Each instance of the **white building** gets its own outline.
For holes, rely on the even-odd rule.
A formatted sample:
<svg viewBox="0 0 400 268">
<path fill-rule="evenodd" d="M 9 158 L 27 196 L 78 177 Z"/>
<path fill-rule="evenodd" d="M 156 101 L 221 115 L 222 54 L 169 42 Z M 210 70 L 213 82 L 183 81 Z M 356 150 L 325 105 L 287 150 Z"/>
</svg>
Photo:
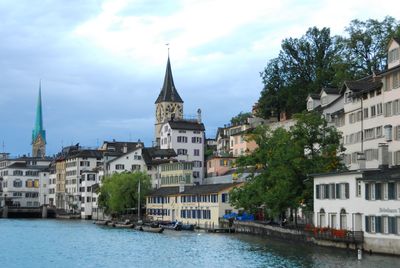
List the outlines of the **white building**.
<svg viewBox="0 0 400 268">
<path fill-rule="evenodd" d="M 81 194 L 80 190 L 81 184 L 81 176 L 84 171 L 91 171 L 96 168 L 102 165 L 102 152 L 98 150 L 81 150 L 73 154 L 66 157 L 66 177 L 65 181 L 66 203 L 66 210 L 76 212 L 80 211 L 81 203 Z"/>
<path fill-rule="evenodd" d="M 48 167 L 52 159 L 45 158 L 29 157 L 23 157 L 12 159 L 5 157 L 0 160 L 0 177 L 2 181 L 2 194 L 3 206 L 5 198 L 10 206 L 33 207 L 37 207 L 44 203 L 41 197 L 41 193 L 45 193 L 46 187 L 43 185 L 46 185 L 48 180 Z"/>
<path fill-rule="evenodd" d="M 372 169 L 356 170 L 338 173 L 331 173 L 314 175 L 314 221 L 315 226 L 346 230 L 350 231 L 363 232 L 364 238 L 363 249 L 381 253 L 400 254 L 400 168 L 396 167 L 388 168 L 388 146 L 382 143 L 379 148 L 379 157 L 382 161 L 379 169 Z"/>
<path fill-rule="evenodd" d="M 193 177 L 195 183 L 202 183 L 204 176 L 204 162 L 205 132 L 204 124 L 201 123 L 200 114 L 198 120 L 171 120 L 163 124 L 160 133 L 160 149 L 174 149 L 177 154 L 177 160 L 180 161 L 193 162 Z"/>
</svg>

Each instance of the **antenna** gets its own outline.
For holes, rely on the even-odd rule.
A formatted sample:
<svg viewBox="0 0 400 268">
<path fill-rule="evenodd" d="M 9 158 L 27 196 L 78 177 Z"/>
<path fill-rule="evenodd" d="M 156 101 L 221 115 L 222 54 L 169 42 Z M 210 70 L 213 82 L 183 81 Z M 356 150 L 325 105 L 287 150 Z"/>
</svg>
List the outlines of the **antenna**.
<svg viewBox="0 0 400 268">
<path fill-rule="evenodd" d="M 5 144 L 3 139 L 2 144 L 2 152 L 5 153 Z"/>
</svg>

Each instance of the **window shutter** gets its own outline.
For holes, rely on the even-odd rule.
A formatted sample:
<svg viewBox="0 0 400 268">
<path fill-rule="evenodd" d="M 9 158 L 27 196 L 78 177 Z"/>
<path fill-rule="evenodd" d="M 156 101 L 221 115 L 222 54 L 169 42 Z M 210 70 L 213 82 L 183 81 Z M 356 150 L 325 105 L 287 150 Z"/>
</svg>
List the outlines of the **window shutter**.
<svg viewBox="0 0 400 268">
<path fill-rule="evenodd" d="M 381 185 L 380 183 L 376 183 L 375 186 L 375 200 L 381 200 L 381 195 L 382 197 L 381 192 Z"/>
<path fill-rule="evenodd" d="M 366 183 L 365 186 L 365 198 L 366 200 L 370 200 L 370 191 L 369 190 L 370 188 L 368 183 Z"/>
<path fill-rule="evenodd" d="M 339 199 L 341 198 L 340 193 L 340 184 L 336 184 L 336 198 Z"/>
<path fill-rule="evenodd" d="M 320 185 L 316 185 L 316 197 L 317 199 L 321 199 L 320 192 Z"/>
<path fill-rule="evenodd" d="M 345 183 L 345 198 L 348 199 L 349 199 L 349 183 Z"/>
<path fill-rule="evenodd" d="M 375 218 L 375 232 L 377 233 L 381 233 L 382 217 L 378 216 L 376 217 Z"/>
<path fill-rule="evenodd" d="M 369 220 L 370 217 L 369 216 L 365 216 L 365 230 L 366 232 L 370 232 L 370 218 Z"/>
</svg>

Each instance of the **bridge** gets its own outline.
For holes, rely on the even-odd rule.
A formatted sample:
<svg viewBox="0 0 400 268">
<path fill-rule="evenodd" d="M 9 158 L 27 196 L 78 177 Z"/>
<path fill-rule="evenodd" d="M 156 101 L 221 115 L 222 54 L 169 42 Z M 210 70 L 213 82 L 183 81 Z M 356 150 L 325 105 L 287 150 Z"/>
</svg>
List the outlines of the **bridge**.
<svg viewBox="0 0 400 268">
<path fill-rule="evenodd" d="M 53 208 L 49 208 L 48 206 L 32 207 L 21 207 L 9 206 L 5 206 L 0 208 L 0 216 L 3 218 L 55 218 L 56 214 L 56 210 Z"/>
</svg>

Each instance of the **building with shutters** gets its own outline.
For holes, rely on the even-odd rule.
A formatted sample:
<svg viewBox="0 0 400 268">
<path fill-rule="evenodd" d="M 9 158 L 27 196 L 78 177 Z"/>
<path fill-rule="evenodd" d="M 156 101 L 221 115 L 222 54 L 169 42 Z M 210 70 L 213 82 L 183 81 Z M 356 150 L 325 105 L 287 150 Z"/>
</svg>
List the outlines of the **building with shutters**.
<svg viewBox="0 0 400 268">
<path fill-rule="evenodd" d="M 380 144 L 379 149 L 379 158 L 384 160 L 380 162 L 379 168 L 355 170 L 337 173 L 331 173 L 314 175 L 314 226 L 345 230 L 353 232 L 362 232 L 364 238 L 363 249 L 382 253 L 399 254 L 400 250 L 400 166 L 389 168 L 388 161 L 388 148 L 387 144 Z"/>
</svg>

